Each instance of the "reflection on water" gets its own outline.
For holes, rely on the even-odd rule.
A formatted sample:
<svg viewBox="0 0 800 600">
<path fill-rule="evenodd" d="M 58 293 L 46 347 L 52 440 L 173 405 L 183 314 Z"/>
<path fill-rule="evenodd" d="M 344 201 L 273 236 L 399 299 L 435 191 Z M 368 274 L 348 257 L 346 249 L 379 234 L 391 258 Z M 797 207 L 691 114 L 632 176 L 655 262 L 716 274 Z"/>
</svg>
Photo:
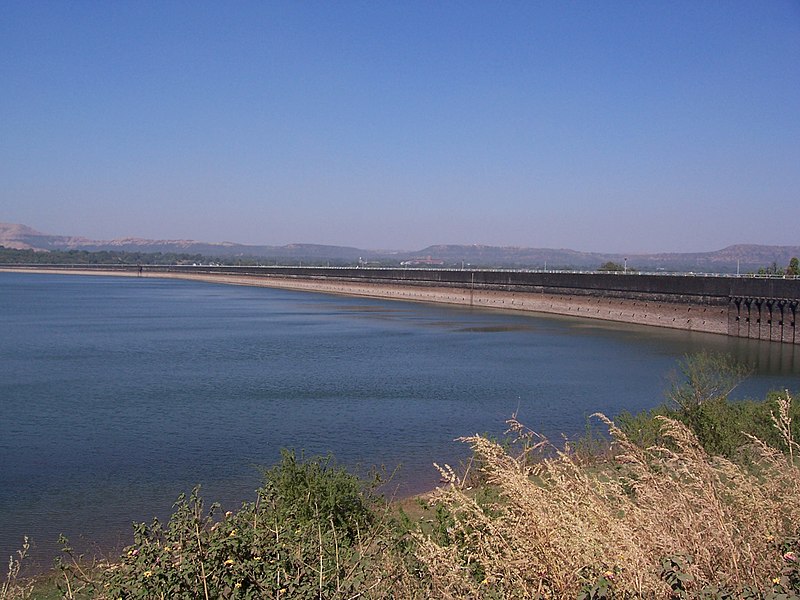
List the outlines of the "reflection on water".
<svg viewBox="0 0 800 600">
<path fill-rule="evenodd" d="M 800 373 L 800 352 L 797 345 L 764 344 L 747 340 L 734 340 L 732 344 L 722 350 L 732 353 L 740 360 L 745 363 L 753 366 L 757 373 L 764 375 L 788 375 Z"/>
<path fill-rule="evenodd" d="M 545 317 L 506 312 L 169 280 L 11 274 L 0 274 L 0 469 L 0 557 L 13 553 L 24 535 L 31 535 L 40 560 L 55 552 L 58 533 L 106 542 L 128 538 L 130 521 L 165 515 L 177 495 L 201 482 L 206 497 L 233 506 L 250 497 L 260 481 L 257 466 L 273 464 L 283 446 L 313 454 L 332 452 L 346 465 L 401 467 L 393 482 L 403 494 L 421 490 L 439 482 L 432 461 L 458 463 L 467 451 L 453 439 L 479 431 L 502 436 L 506 420 L 514 411 L 529 426 L 553 438 L 582 433 L 587 416 L 597 411 L 611 415 L 650 408 L 662 401 L 667 375 L 682 355 L 704 349 L 728 352 L 755 366 L 756 375 L 736 393 L 761 398 L 769 389 L 800 388 L 798 348 L 744 339 L 559 317 Z"/>
<path fill-rule="evenodd" d="M 506 325 L 495 325 L 481 326 L 465 327 L 458 330 L 464 332 L 473 332 L 496 333 L 501 332 L 524 331 L 532 331 L 535 329 L 530 326 L 522 324 L 510 324 Z"/>
</svg>

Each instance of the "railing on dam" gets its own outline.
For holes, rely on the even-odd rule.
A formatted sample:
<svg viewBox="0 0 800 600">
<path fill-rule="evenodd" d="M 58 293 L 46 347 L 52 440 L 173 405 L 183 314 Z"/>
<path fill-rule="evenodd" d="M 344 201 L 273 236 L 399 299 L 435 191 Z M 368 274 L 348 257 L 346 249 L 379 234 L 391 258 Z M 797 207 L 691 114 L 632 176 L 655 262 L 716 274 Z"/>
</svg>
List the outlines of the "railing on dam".
<svg viewBox="0 0 800 600">
<path fill-rule="evenodd" d="M 327 278 L 411 284 L 465 286 L 499 286 L 523 290 L 583 293 L 650 294 L 667 296 L 677 299 L 685 297 L 727 300 L 732 296 L 795 299 L 800 298 L 800 279 L 744 277 L 690 274 L 647 274 L 625 275 L 613 273 L 548 271 L 435 269 L 401 268 L 307 267 L 253 266 L 147 266 L 148 271 L 211 273 L 221 273 L 270 277 Z"/>
</svg>

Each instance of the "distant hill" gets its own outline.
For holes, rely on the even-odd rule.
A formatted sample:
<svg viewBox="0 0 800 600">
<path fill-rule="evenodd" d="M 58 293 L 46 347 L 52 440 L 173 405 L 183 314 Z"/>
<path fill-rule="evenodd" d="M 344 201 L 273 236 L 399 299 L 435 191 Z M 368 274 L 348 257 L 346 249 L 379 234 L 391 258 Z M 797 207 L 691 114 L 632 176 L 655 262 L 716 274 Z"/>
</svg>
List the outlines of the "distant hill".
<svg viewBox="0 0 800 600">
<path fill-rule="evenodd" d="M 410 256 L 414 258 L 428 257 L 437 258 L 451 264 L 463 263 L 475 266 L 500 266 L 561 269 L 595 269 L 606 262 L 627 263 L 631 268 L 642 271 L 682 271 L 729 273 L 755 271 L 763 267 L 768 267 L 775 263 L 780 267 L 786 267 L 793 256 L 800 256 L 800 246 L 734 245 L 720 250 L 698 253 L 621 254 L 580 252 L 567 249 L 556 249 L 513 247 L 500 247 L 476 245 L 440 245 L 428 247 Z"/>
<path fill-rule="evenodd" d="M 475 245 L 433 245 L 418 251 L 386 252 L 349 247 L 309 244 L 293 244 L 278 246 L 237 244 L 232 242 L 211 243 L 192 240 L 151 240 L 136 238 L 125 238 L 107 241 L 92 240 L 80 237 L 45 234 L 21 224 L 0 223 L 0 246 L 44 252 L 57 250 L 108 251 L 197 254 L 229 261 L 238 257 L 266 261 L 306 261 L 310 263 L 355 264 L 360 261 L 388 266 L 397 265 L 404 261 L 441 262 L 446 266 L 533 268 L 592 270 L 609 261 L 623 264 L 626 260 L 630 268 L 642 271 L 685 271 L 729 273 L 754 271 L 774 264 L 784 268 L 793 257 L 800 256 L 800 246 L 736 245 L 719 250 L 700 253 L 623 254 L 581 252 L 567 249 L 556 249 Z"/>
<path fill-rule="evenodd" d="M 14 249 L 44 251 L 63 250 L 145 252 L 196 254 L 212 257 L 227 258 L 244 257 L 281 259 L 336 260 L 356 263 L 360 259 L 374 259 L 380 253 L 348 247 L 307 244 L 292 244 L 281 246 L 265 246 L 237 244 L 229 242 L 211 243 L 192 240 L 153 240 L 137 238 L 124 238 L 112 240 L 93 240 L 85 238 L 41 233 L 27 226 L 18 224 L 0 223 L 0 246 Z"/>
</svg>

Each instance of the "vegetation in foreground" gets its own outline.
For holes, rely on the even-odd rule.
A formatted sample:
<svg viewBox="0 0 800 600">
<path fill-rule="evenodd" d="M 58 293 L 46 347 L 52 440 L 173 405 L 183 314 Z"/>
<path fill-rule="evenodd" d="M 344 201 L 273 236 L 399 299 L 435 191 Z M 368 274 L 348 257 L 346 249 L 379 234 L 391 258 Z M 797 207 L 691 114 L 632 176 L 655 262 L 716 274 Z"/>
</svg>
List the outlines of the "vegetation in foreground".
<svg viewBox="0 0 800 600">
<path fill-rule="evenodd" d="M 206 508 L 197 492 L 179 499 L 169 522 L 136 525 L 134 542 L 116 562 L 86 566 L 68 553 L 60 566 L 59 598 L 549 598 L 758 598 L 769 600 L 800 598 L 800 444 L 800 407 L 788 392 L 772 395 L 764 402 L 730 403 L 725 396 L 745 373 L 725 356 L 701 355 L 687 358 L 665 406 L 648 414 L 622 417 L 617 424 L 598 414 L 609 433 L 605 445 L 589 441 L 559 449 L 513 419 L 509 422 L 511 439 L 503 445 L 478 435 L 464 439 L 475 453 L 471 467 L 462 476 L 446 465 L 440 469 L 446 483 L 425 500 L 418 519 L 396 509 L 374 493 L 374 488 L 323 457 L 305 461 L 286 451 L 279 465 L 267 471 L 255 501 L 222 515 L 214 505 Z M 0 590 L 0 600 L 38 597 L 39 591 L 17 578 L 20 561 L 12 559 L 8 580 Z"/>
</svg>

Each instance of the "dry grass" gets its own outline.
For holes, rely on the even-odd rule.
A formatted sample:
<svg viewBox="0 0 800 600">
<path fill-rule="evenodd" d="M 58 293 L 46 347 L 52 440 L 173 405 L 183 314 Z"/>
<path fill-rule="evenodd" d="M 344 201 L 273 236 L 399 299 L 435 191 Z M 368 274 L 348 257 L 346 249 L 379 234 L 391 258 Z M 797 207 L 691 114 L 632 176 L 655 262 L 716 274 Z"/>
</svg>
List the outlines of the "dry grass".
<svg viewBox="0 0 800 600">
<path fill-rule="evenodd" d="M 24 600 L 31 597 L 33 590 L 33 582 L 29 580 L 20 580 L 19 576 L 20 574 L 22 563 L 27 556 L 30 548 L 29 540 L 25 536 L 21 549 L 17 551 L 17 558 L 12 555 L 9 559 L 8 568 L 4 581 L 0 582 L 0 600 Z"/>
<path fill-rule="evenodd" d="M 610 419 L 597 415 L 608 427 L 613 443 L 614 461 L 588 468 L 579 464 L 573 452 L 557 450 L 513 419 L 510 426 L 523 443 L 523 451 L 515 456 L 482 436 L 464 438 L 477 456 L 485 483 L 499 490 L 499 500 L 488 505 L 475 502 L 458 478 L 446 472 L 451 482 L 437 492 L 433 500 L 445 507 L 453 517 L 444 540 L 418 534 L 419 556 L 432 577 L 437 596 L 448 598 L 573 598 L 601 580 L 625 597 L 668 598 L 673 591 L 662 577 L 663 560 L 672 556 L 685 558 L 688 592 L 710 586 L 766 589 L 784 565 L 774 542 L 794 533 L 800 521 L 800 472 L 790 457 L 755 440 L 748 449 L 746 466 L 707 455 L 686 425 L 662 417 L 661 428 L 671 447 L 641 448 L 630 442 Z M 774 418 L 790 450 L 798 449 L 783 418 L 791 401 L 787 393 L 781 413 Z"/>
</svg>

